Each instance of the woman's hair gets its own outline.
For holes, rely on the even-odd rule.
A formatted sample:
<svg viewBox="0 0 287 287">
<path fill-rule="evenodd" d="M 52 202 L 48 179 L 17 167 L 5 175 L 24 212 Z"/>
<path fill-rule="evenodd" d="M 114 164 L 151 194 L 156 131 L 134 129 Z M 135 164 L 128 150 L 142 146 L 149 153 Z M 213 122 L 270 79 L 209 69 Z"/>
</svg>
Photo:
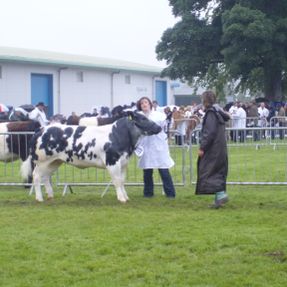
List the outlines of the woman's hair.
<svg viewBox="0 0 287 287">
<path fill-rule="evenodd" d="M 147 100 L 149 102 L 150 108 L 151 110 L 153 106 L 151 100 L 147 97 L 143 96 L 145 97 L 141 97 L 137 102 L 136 106 L 138 111 L 139 111 L 143 110 L 141 108 L 141 101 L 143 100 Z"/>
<path fill-rule="evenodd" d="M 213 103 L 214 105 L 216 101 L 216 96 L 214 92 L 212 91 L 206 91 L 202 94 L 201 98 L 202 96 L 202 101 L 203 105 L 207 108 L 212 107 Z"/>
</svg>

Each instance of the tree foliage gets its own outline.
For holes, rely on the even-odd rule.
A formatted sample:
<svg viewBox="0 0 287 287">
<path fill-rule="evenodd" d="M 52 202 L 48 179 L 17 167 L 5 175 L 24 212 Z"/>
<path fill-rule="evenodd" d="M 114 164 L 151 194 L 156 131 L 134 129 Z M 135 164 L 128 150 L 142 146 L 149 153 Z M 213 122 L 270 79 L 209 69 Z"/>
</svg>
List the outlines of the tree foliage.
<svg viewBox="0 0 287 287">
<path fill-rule="evenodd" d="M 256 0 L 227 0 L 217 1 L 169 0 L 173 14 L 180 19 L 175 25 L 164 32 L 156 48 L 157 55 L 159 60 L 166 60 L 167 66 L 162 73 L 174 79 L 178 78 L 192 82 L 195 79 L 216 87 L 222 93 L 223 87 L 229 82 L 238 82 L 237 87 L 242 90 L 261 91 L 271 100 L 282 100 L 286 85 L 287 49 L 287 0 Z"/>
</svg>

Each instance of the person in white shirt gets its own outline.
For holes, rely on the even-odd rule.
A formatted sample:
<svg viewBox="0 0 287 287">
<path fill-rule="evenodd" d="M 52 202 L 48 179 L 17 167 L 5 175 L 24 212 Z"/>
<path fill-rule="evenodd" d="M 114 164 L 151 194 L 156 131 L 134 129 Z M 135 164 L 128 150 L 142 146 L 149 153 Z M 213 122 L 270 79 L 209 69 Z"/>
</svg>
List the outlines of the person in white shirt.
<svg viewBox="0 0 287 287">
<path fill-rule="evenodd" d="M 238 135 L 241 143 L 245 141 L 245 136 L 246 130 L 245 132 L 246 124 L 246 111 L 243 109 L 242 104 L 243 103 L 238 102 L 237 107 L 238 108 L 236 112 L 236 116 L 238 120 L 238 130 L 239 128 Z"/>
<path fill-rule="evenodd" d="M 237 104 L 237 102 L 234 102 L 234 103 L 230 108 L 228 112 L 229 112 L 231 119 L 231 128 L 236 129 L 238 128 L 238 119 L 236 115 L 238 109 Z M 236 142 L 237 140 L 237 131 L 235 130 L 231 130 L 230 132 L 230 136 L 232 140 Z"/>
<path fill-rule="evenodd" d="M 49 122 L 46 116 L 45 111 L 45 107 L 46 107 L 44 103 L 43 102 L 39 102 L 36 106 L 29 114 L 29 119 L 37 121 L 40 123 L 41 127 L 45 126 L 49 124 Z"/>
<path fill-rule="evenodd" d="M 153 100 L 152 103 L 152 110 L 156 111 L 158 107 L 159 106 L 157 101 L 155 100 Z"/>
<path fill-rule="evenodd" d="M 263 101 L 260 105 L 260 107 L 258 109 L 259 119 L 258 123 L 259 127 L 266 127 L 267 125 L 267 119 L 269 114 L 269 110 L 265 107 L 265 103 Z M 262 137 L 265 138 L 265 130 L 262 130 L 261 133 Z"/>
</svg>

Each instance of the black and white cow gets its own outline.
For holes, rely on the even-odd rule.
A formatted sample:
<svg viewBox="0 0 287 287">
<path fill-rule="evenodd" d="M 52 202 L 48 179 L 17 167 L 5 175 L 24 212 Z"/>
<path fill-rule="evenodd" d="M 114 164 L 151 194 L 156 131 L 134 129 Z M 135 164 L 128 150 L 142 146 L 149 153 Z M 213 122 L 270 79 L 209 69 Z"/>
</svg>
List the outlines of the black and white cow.
<svg viewBox="0 0 287 287">
<path fill-rule="evenodd" d="M 126 168 L 130 157 L 135 149 L 138 139 L 143 135 L 151 135 L 159 133 L 162 128 L 152 121 L 148 120 L 144 115 L 134 112 L 130 112 L 128 117 L 121 118 L 112 124 L 103 126 L 90 126 L 86 127 L 82 126 L 56 125 L 44 128 L 34 136 L 31 142 L 30 154 L 28 159 L 22 164 L 22 175 L 26 176 L 32 173 L 31 164 L 33 161 L 35 165 L 33 173 L 33 178 L 37 201 L 43 201 L 41 189 L 41 183 L 44 183 L 48 197 L 53 198 L 53 190 L 50 181 L 51 174 L 64 162 L 80 168 L 95 167 L 107 169 L 115 186 L 118 200 L 122 202 L 127 202 L 128 198 L 124 185 Z"/>
</svg>

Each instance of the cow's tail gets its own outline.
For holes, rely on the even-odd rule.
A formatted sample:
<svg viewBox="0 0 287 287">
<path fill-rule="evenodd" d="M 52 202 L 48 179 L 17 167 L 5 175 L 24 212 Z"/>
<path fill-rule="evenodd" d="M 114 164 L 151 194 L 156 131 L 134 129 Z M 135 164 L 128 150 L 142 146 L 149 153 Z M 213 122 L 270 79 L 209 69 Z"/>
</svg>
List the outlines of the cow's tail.
<svg viewBox="0 0 287 287">
<path fill-rule="evenodd" d="M 27 159 L 22 163 L 21 168 L 21 175 L 24 180 L 29 183 L 31 183 L 32 179 L 32 174 L 34 166 L 34 164 L 32 160 L 32 156 L 30 154 Z"/>
</svg>

